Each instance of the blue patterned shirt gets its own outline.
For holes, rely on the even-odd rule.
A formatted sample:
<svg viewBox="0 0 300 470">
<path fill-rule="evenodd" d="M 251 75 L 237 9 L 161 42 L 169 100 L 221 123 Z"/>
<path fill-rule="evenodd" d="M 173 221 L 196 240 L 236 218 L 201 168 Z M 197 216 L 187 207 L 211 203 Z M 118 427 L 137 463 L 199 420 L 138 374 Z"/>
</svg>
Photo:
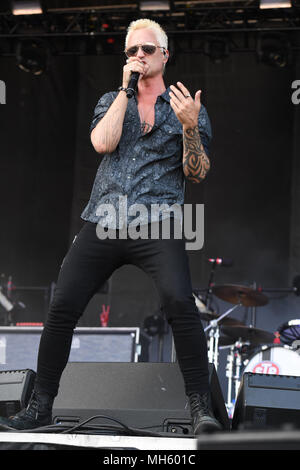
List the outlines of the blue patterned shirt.
<svg viewBox="0 0 300 470">
<path fill-rule="evenodd" d="M 155 123 L 150 132 L 143 134 L 141 130 L 141 126 L 136 97 L 129 99 L 124 119 L 123 130 L 119 143 L 115 151 L 104 155 L 100 163 L 95 179 L 89 201 L 81 215 L 82 219 L 115 229 L 122 228 L 123 224 L 127 225 L 139 216 L 139 224 L 149 223 L 151 214 L 151 221 L 158 220 L 175 214 L 167 210 L 154 213 L 150 211 L 153 204 L 161 206 L 165 203 L 167 208 L 176 205 L 182 207 L 184 202 L 185 182 L 182 163 L 183 151 L 182 126 L 171 107 L 169 93 L 170 87 L 164 93 L 157 97 L 155 108 Z M 113 91 L 104 94 L 97 103 L 90 128 L 91 132 L 105 114 L 119 92 Z M 201 105 L 198 121 L 202 144 L 208 156 L 209 153 L 209 143 L 211 139 L 211 127 L 209 118 L 205 107 Z M 127 209 L 135 204 L 143 204 L 147 209 L 147 213 L 139 212 L 134 215 L 129 215 L 120 222 L 120 202 L 126 205 Z M 115 208 L 116 214 L 115 218 L 99 212 L 99 205 L 110 204 Z"/>
</svg>

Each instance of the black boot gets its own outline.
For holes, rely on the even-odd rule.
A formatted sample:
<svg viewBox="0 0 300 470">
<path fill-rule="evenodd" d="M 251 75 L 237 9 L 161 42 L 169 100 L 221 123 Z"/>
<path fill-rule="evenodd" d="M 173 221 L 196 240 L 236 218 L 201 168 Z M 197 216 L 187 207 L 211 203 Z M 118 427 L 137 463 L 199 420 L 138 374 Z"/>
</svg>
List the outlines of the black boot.
<svg viewBox="0 0 300 470">
<path fill-rule="evenodd" d="M 33 391 L 32 395 L 26 408 L 22 410 L 15 415 L 7 418 L 3 417 L 0 417 L 0 430 L 7 429 L 28 430 L 49 425 L 52 423 L 52 409 L 54 398 L 50 395 L 45 393 Z"/>
<path fill-rule="evenodd" d="M 198 435 L 202 433 L 210 433 L 217 432 L 222 430 L 222 426 L 215 418 L 213 414 L 210 399 L 210 393 L 204 393 L 202 394 L 194 393 L 189 395 L 189 403 L 191 412 L 192 420 L 192 425 L 195 435 Z"/>
</svg>

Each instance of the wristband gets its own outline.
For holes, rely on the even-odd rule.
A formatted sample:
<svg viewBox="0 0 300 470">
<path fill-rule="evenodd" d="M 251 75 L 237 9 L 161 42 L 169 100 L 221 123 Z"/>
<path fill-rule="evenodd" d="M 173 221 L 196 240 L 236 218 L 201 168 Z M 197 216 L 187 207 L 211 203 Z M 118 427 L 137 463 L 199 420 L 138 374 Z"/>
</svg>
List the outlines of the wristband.
<svg viewBox="0 0 300 470">
<path fill-rule="evenodd" d="M 127 92 L 127 88 L 122 87 L 121 85 L 118 89 L 118 91 L 123 91 Z"/>
</svg>

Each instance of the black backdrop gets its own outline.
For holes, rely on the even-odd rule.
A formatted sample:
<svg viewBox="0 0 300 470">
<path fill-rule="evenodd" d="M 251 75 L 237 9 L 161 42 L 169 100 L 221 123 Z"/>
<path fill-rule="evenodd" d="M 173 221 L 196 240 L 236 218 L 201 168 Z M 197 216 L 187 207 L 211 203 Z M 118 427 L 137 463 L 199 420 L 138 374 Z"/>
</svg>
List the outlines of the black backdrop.
<svg viewBox="0 0 300 470">
<path fill-rule="evenodd" d="M 299 273 L 300 250 L 299 233 L 299 121 L 300 107 L 291 102 L 292 81 L 300 78 L 299 56 L 290 68 L 278 69 L 258 63 L 253 52 L 234 53 L 220 64 L 213 64 L 208 57 L 194 53 L 179 53 L 166 70 L 166 86 L 180 79 L 193 93 L 200 88 L 212 122 L 214 139 L 211 148 L 212 170 L 202 185 L 187 185 L 186 202 L 205 203 L 205 245 L 201 251 L 189 253 L 194 288 L 201 288 L 207 285 L 210 269 L 207 257 L 226 256 L 235 260 L 232 268 L 217 268 L 215 283 L 257 284 L 269 288 L 290 286 L 294 275 Z M 61 262 L 74 236 L 82 225 L 80 214 L 87 202 L 99 160 L 89 141 L 89 126 L 94 107 L 100 95 L 120 85 L 123 58 L 107 56 L 53 57 L 48 73 L 35 77 L 18 69 L 13 58 L 0 58 L 0 79 L 6 82 L 7 104 L 0 106 L 1 124 L 0 192 L 1 196 L 0 269 L 4 281 L 10 274 L 16 286 L 47 286 L 56 279 Z M 110 281 L 109 296 L 102 294 L 80 324 L 96 326 L 102 304 L 110 305 L 110 326 L 142 326 L 144 318 L 158 311 L 158 300 L 150 280 L 134 266 L 124 266 L 113 275 Z M 257 309 L 257 326 L 271 331 L 288 319 L 299 317 L 300 299 L 292 294 L 283 296 L 272 292 L 269 305 Z M 45 315 L 40 291 L 18 292 L 19 297 L 27 302 L 26 321 L 44 321 Z M 221 313 L 230 305 L 214 298 L 214 305 Z M 250 321 L 242 309 L 233 315 Z"/>
</svg>

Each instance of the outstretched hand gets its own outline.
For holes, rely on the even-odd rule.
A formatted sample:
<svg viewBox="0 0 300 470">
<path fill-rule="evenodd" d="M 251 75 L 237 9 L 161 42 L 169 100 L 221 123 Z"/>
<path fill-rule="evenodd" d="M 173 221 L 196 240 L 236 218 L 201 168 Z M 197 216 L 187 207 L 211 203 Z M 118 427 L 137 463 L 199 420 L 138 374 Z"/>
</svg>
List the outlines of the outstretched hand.
<svg viewBox="0 0 300 470">
<path fill-rule="evenodd" d="M 170 104 L 176 115 L 178 119 L 184 127 L 194 127 L 198 125 L 198 116 L 200 111 L 201 105 L 200 96 L 201 98 L 201 90 L 198 90 L 195 94 L 195 98 L 193 99 L 189 91 L 181 82 L 177 82 L 177 88 L 173 85 L 170 86 L 171 90 L 169 94 L 170 94 Z"/>
</svg>

